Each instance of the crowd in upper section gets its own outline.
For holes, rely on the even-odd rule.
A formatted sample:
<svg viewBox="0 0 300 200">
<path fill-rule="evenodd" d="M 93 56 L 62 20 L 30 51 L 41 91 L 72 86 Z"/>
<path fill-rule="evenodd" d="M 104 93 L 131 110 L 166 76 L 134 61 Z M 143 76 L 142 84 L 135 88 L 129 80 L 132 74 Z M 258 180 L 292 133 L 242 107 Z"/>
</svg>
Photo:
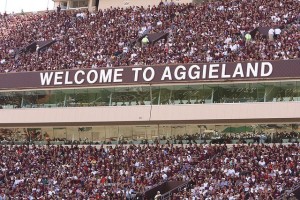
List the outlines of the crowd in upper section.
<svg viewBox="0 0 300 200">
<path fill-rule="evenodd" d="M 150 65 L 170 63 L 225 62 L 232 62 L 248 60 L 273 60 L 300 59 L 300 26 L 299 22 L 300 0 L 277 0 L 271 1 L 263 0 L 227 0 L 196 4 L 176 4 L 172 2 L 164 2 L 154 7 L 147 7 L 113 8 L 92 13 L 85 11 L 70 11 L 48 12 L 37 14 L 15 15 L 0 14 L 0 73 L 27 71 L 90 68 L 142 65 Z M 151 33 L 167 33 L 169 36 L 153 43 L 148 40 L 138 40 Z M 27 47 L 35 41 L 57 41 L 53 44 L 42 48 L 38 45 L 34 45 L 35 50 L 31 51 Z"/>
</svg>

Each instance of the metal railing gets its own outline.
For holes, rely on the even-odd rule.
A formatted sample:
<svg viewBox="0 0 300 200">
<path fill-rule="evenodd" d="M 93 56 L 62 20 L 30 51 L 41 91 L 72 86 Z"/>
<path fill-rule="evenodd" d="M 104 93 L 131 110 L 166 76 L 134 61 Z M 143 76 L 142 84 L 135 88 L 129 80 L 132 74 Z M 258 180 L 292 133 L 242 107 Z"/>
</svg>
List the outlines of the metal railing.
<svg viewBox="0 0 300 200">
<path fill-rule="evenodd" d="M 191 181 L 188 181 L 184 183 L 173 189 L 166 193 L 165 193 L 161 196 L 161 200 L 167 200 L 171 198 L 173 193 L 176 192 L 181 191 L 185 188 L 187 187 L 190 182 Z"/>
<path fill-rule="evenodd" d="M 290 189 L 285 191 L 282 195 L 281 195 L 275 200 L 281 200 L 285 199 L 285 198 L 290 196 L 290 194 L 294 192 L 300 188 L 300 183 L 294 186 Z"/>
</svg>

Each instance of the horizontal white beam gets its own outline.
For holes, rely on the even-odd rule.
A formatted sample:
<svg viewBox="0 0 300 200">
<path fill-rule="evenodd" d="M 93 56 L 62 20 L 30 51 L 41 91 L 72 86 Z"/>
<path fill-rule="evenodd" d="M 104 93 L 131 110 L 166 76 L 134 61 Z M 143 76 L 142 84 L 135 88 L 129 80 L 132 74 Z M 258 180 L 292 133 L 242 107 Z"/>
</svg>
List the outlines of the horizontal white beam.
<svg viewBox="0 0 300 200">
<path fill-rule="evenodd" d="M 148 106 L 126 106 L 96 107 L 40 108 L 14 109 L 4 109 L 0 110 L 0 127 L 32 125 L 59 126 L 64 125 L 68 126 L 79 125 L 129 124 L 171 123 L 196 123 L 203 124 L 232 123 L 256 123 L 289 122 L 298 122 L 300 118 L 300 102 L 271 102 L 269 103 L 244 103 L 222 104 L 170 105 Z"/>
</svg>

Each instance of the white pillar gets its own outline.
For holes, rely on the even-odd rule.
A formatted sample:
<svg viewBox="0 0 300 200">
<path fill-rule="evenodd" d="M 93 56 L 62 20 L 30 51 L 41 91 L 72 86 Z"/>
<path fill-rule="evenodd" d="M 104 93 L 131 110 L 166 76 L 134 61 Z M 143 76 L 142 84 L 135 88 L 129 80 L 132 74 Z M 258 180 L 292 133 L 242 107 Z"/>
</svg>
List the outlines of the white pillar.
<svg viewBox="0 0 300 200">
<path fill-rule="evenodd" d="M 91 12 L 95 11 L 94 8 L 94 0 L 88 0 L 88 10 Z"/>
<path fill-rule="evenodd" d="M 67 3 L 67 8 L 68 10 L 71 6 L 71 0 L 68 0 Z"/>
</svg>

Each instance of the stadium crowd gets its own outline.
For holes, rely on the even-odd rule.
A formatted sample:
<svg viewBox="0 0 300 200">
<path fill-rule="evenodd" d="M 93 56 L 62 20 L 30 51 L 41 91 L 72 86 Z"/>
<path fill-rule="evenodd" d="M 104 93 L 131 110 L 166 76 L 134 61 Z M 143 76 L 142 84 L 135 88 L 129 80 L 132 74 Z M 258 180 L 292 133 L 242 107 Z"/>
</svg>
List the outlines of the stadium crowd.
<svg viewBox="0 0 300 200">
<path fill-rule="evenodd" d="M 190 186 L 181 192 L 175 193 L 172 199 L 227 199 L 231 200 L 238 199 L 275 199 L 299 183 L 299 158 L 300 146 L 295 144 L 287 145 L 262 145 L 237 145 L 230 147 L 223 145 L 189 145 L 185 146 L 161 145 L 124 146 L 106 147 L 102 146 L 98 148 L 90 146 L 83 147 L 69 146 L 0 146 L 0 197 L 5 199 L 131 199 L 138 196 L 143 196 L 144 192 L 165 181 L 190 181 Z"/>
<path fill-rule="evenodd" d="M 278 0 L 270 1 L 250 0 L 228 0 L 226 1 L 216 1 L 197 4 L 183 4 L 165 3 L 152 7 L 113 8 L 92 13 L 87 11 L 65 11 L 18 15 L 6 14 L 0 15 L 0 72 L 12 72 L 46 70 L 89 68 L 140 65 L 148 65 L 172 63 L 207 62 L 229 62 L 247 60 L 275 60 L 296 59 L 300 58 L 300 43 L 299 24 L 300 2 L 296 0 Z M 158 33 L 160 32 L 168 33 L 168 38 L 160 40 L 154 44 L 135 42 L 146 33 Z M 47 48 L 36 47 L 35 51 L 29 52 L 23 49 L 34 41 L 58 41 Z M 257 28 L 267 28 L 267 34 L 259 31 L 255 34 L 251 32 Z"/>
<path fill-rule="evenodd" d="M 180 63 L 217 62 L 230 62 L 256 60 L 283 60 L 300 58 L 300 0 L 227 0 L 209 2 L 198 4 L 186 4 L 162 3 L 154 7 L 113 8 L 92 13 L 87 11 L 62 11 L 31 14 L 0 14 L 0 73 L 47 70 L 89 68 Z M 266 145 L 262 144 L 234 145 L 231 149 L 224 145 L 211 145 L 193 144 L 176 146 L 171 144 L 162 145 L 157 144 L 133 145 L 117 145 L 113 147 L 93 146 L 80 147 L 73 145 L 68 146 L 0 145 L 0 200 L 18 199 L 130 199 L 135 196 L 142 196 L 144 192 L 156 185 L 168 180 L 191 181 L 191 186 L 185 190 L 174 194 L 173 199 L 226 199 L 230 200 L 241 199 L 274 199 L 298 184 L 300 172 L 300 144 L 284 145 Z M 161 39 L 155 43 L 139 41 L 146 33 L 168 33 L 167 39 Z M 37 46 L 31 51 L 25 47 L 35 41 L 56 41 L 46 48 Z M 262 135 L 245 134 L 219 137 L 229 139 L 262 138 Z M 203 136 L 196 135 L 192 136 L 177 136 L 169 140 L 193 140 Z M 37 138 L 43 138 L 39 131 L 26 134 L 26 140 L 31 140 L 33 135 Z M 293 133 L 279 133 L 279 139 L 299 137 Z M 13 140 L 1 134 L 0 139 Z M 263 32 L 260 28 L 264 28 L 268 32 Z"/>
<path fill-rule="evenodd" d="M 179 197 L 183 199 L 211 199 L 216 200 L 227 199 L 231 200 L 240 199 L 274 199 L 280 197 L 284 191 L 290 189 L 299 184 L 299 167 L 300 169 L 299 153 L 300 147 L 295 145 L 285 146 L 268 146 L 262 145 L 242 146 L 238 145 L 218 156 L 201 162 L 200 162 L 191 169 L 187 174 L 188 180 L 191 180 L 192 185 L 190 189 L 178 193 L 174 195 L 175 199 Z"/>
<path fill-rule="evenodd" d="M 185 175 L 183 172 L 187 164 L 192 164 L 207 159 L 220 152 L 226 150 L 226 146 L 196 146 L 181 147 L 153 145 L 135 146 L 134 145 L 128 146 L 103 147 L 97 148 L 89 146 L 87 147 L 69 146 L 5 146 L 0 145 L 0 198 L 6 196 L 5 200 L 10 199 L 108 199 L 122 199 L 126 198 L 130 199 L 134 195 L 142 195 L 144 191 L 164 181 L 172 179 L 184 179 Z"/>
</svg>

